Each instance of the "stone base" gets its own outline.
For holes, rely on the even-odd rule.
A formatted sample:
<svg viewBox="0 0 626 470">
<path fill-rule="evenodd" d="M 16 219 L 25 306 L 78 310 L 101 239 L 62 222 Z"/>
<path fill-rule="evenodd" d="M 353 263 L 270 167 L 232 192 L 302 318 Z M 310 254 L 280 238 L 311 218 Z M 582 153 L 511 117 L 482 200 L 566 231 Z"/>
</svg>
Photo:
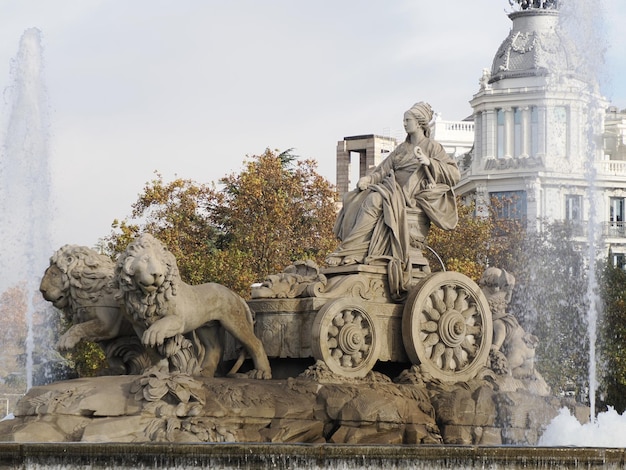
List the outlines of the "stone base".
<svg viewBox="0 0 626 470">
<path fill-rule="evenodd" d="M 344 379 L 335 377 L 318 364 L 297 378 L 264 381 L 245 378 L 206 378 L 154 372 L 148 375 L 86 378 L 33 387 L 14 409 L 15 419 L 0 422 L 0 442 L 77 442 L 88 443 L 127 442 L 235 442 L 369 444 L 534 445 L 547 425 L 563 406 L 568 406 L 577 415 L 583 414 L 581 406 L 552 397 L 543 397 L 522 392 L 497 392 L 484 379 L 461 385 L 426 384 L 418 380 L 395 383 L 380 373 L 372 372 L 364 379 Z"/>
</svg>

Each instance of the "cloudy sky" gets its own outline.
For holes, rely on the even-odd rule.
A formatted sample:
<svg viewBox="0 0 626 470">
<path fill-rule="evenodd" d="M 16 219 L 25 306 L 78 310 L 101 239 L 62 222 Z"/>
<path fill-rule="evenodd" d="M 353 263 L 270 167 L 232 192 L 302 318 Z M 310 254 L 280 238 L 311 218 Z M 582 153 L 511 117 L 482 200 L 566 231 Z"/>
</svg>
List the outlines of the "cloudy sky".
<svg viewBox="0 0 626 470">
<path fill-rule="evenodd" d="M 399 135 L 403 111 L 418 100 L 429 101 L 444 119 L 461 120 L 472 113 L 468 102 L 477 91 L 482 68 L 490 67 L 494 54 L 510 29 L 508 0 L 312 0 L 59 0 L 0 0 L 0 90 L 10 87 L 11 65 L 24 30 L 35 27 L 41 31 L 51 120 L 50 147 L 55 209 L 54 218 L 55 247 L 68 242 L 92 246 L 109 232 L 113 218 L 125 218 L 144 185 L 158 171 L 168 180 L 177 176 L 207 183 L 241 169 L 246 155 L 260 154 L 267 148 L 283 150 L 294 147 L 294 154 L 319 161 L 319 172 L 334 183 L 335 144 L 345 136 L 367 133 Z M 616 105 L 626 109 L 626 35 L 618 28 L 626 24 L 625 0 L 597 0 L 605 14 L 601 37 L 607 44 L 602 91 Z M 2 103 L 2 126 L 6 126 L 7 102 Z"/>
</svg>

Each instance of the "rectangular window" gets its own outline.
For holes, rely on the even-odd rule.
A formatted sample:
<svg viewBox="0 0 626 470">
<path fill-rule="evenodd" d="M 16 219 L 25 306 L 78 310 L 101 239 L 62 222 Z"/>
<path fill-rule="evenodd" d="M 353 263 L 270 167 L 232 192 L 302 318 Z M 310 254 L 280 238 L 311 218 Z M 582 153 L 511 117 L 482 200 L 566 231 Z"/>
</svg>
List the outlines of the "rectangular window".
<svg viewBox="0 0 626 470">
<path fill-rule="evenodd" d="M 522 152 L 522 113 L 521 109 L 516 107 L 517 108 L 513 108 L 514 122 L 514 157 L 519 157 Z"/>
<path fill-rule="evenodd" d="M 497 142 L 497 158 L 504 158 L 505 154 L 505 119 L 504 110 L 500 109 L 496 109 L 497 132 L 496 136 Z"/>
<path fill-rule="evenodd" d="M 624 198 L 610 198 L 610 223 L 617 225 L 624 221 Z"/>
<path fill-rule="evenodd" d="M 616 236 L 620 237 L 624 236 L 624 222 L 625 202 L 625 198 L 610 198 L 609 229 L 609 236 Z"/>
<path fill-rule="evenodd" d="M 582 221 L 582 195 L 567 195 L 565 201 L 565 219 L 569 221 Z"/>
<path fill-rule="evenodd" d="M 613 256 L 613 266 L 621 269 L 624 270 L 626 269 L 626 255 L 622 253 L 614 253 Z"/>
<path fill-rule="evenodd" d="M 527 200 L 525 191 L 504 191 L 502 192 L 494 192 L 490 193 L 490 196 L 495 213 L 498 218 L 506 219 L 525 220 L 527 213 Z"/>
<path fill-rule="evenodd" d="M 536 106 L 531 106 L 530 109 L 530 156 L 534 157 L 538 154 L 539 150 L 539 140 L 539 127 L 538 110 Z"/>
</svg>

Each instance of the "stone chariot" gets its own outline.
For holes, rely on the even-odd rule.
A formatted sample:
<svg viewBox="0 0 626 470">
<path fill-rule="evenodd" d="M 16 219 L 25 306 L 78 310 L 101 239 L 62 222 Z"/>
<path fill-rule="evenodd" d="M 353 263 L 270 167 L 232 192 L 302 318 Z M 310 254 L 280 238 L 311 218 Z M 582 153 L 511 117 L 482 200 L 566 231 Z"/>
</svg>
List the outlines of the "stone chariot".
<svg viewBox="0 0 626 470">
<path fill-rule="evenodd" d="M 486 297 L 475 282 L 461 273 L 444 271 L 431 273 L 420 252 L 416 250 L 418 259 L 412 258 L 414 268 L 409 289 L 401 299 L 394 299 L 390 293 L 386 266 L 360 264 L 320 269 L 313 263 L 297 263 L 280 274 L 270 277 L 261 285 L 255 287 L 249 304 L 256 314 L 255 332 L 262 341 L 269 358 L 313 358 L 324 363 L 330 371 L 341 376 L 355 378 L 365 377 L 379 361 L 418 364 L 422 372 L 445 382 L 458 382 L 470 380 L 487 364 L 492 341 L 492 319 Z"/>
</svg>

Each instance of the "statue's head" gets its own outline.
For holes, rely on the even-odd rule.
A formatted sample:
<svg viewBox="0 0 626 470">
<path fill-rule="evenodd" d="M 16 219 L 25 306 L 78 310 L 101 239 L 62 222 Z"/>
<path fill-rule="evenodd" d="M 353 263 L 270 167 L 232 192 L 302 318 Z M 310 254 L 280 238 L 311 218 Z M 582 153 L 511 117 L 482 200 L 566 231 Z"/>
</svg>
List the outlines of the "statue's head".
<svg viewBox="0 0 626 470">
<path fill-rule="evenodd" d="M 404 115 L 409 116 L 416 120 L 418 124 L 422 129 L 427 137 L 431 136 L 430 135 L 430 124 L 432 120 L 433 116 L 433 112 L 432 108 L 429 103 L 422 102 L 418 102 L 411 107 Z"/>
</svg>

